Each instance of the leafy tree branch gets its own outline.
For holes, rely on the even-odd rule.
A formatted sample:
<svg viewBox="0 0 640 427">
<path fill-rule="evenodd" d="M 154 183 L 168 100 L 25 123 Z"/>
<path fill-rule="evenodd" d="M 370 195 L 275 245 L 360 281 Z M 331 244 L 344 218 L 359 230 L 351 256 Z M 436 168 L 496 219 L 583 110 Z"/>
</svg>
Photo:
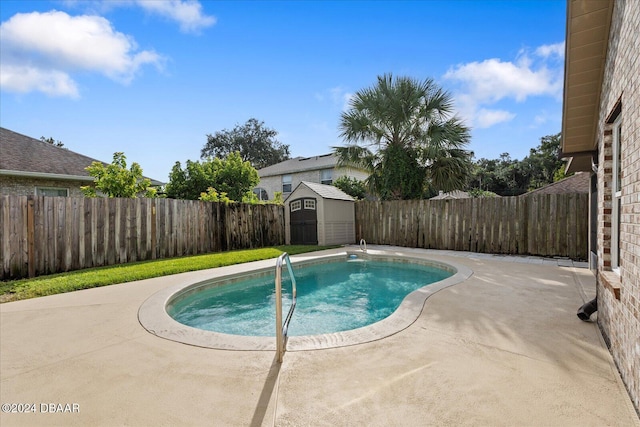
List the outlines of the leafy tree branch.
<svg viewBox="0 0 640 427">
<path fill-rule="evenodd" d="M 143 177 L 143 170 L 137 162 L 132 163 L 130 169 L 127 169 L 126 156 L 121 152 L 116 152 L 113 156 L 113 162 L 106 166 L 101 162 L 96 161 L 86 168 L 90 176 L 94 177 L 94 185 L 84 186 L 80 187 L 86 197 L 95 197 L 102 195 L 112 198 L 115 197 L 127 198 L 144 197 L 156 197 L 156 189 L 151 186 L 151 181 L 147 178 Z"/>
</svg>

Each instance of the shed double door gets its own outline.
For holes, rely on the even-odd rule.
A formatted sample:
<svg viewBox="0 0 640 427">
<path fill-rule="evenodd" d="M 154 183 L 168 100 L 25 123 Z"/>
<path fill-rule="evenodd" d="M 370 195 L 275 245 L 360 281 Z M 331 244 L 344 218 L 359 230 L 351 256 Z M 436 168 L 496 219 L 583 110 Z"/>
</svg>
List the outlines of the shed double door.
<svg viewBox="0 0 640 427">
<path fill-rule="evenodd" d="M 312 198 L 302 198 L 294 200 L 290 204 L 290 224 L 291 244 L 310 245 L 318 245 L 317 224 L 317 218 L 316 199 Z"/>
</svg>

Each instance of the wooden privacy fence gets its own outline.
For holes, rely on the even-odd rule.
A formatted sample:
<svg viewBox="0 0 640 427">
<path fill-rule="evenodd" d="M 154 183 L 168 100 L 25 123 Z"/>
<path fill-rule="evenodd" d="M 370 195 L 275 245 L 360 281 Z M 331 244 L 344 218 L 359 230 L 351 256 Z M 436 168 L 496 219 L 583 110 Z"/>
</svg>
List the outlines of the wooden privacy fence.
<svg viewBox="0 0 640 427">
<path fill-rule="evenodd" d="M 497 198 L 478 198 L 447 200 L 388 201 L 362 201 L 355 204 L 357 240 L 364 238 L 368 243 L 420 248 L 427 248 L 501 254 L 569 257 L 573 259 L 587 259 L 588 241 L 588 194 L 547 194 Z"/>
<path fill-rule="evenodd" d="M 66 198 L 34 196 L 0 196 L 0 279 L 30 277 L 91 267 L 146 260 L 285 244 L 284 207 L 275 205 L 229 204 L 167 199 Z M 568 257 L 574 259 L 587 259 L 588 194 L 562 194 L 558 195 L 533 195 L 516 197 L 374 202 L 370 201 L 357 202 L 355 207 L 357 240 L 364 238 L 368 243 L 414 247 L 490 253 Z"/>
<path fill-rule="evenodd" d="M 0 245 L 1 279 L 30 277 L 85 268 L 137 261 L 249 248 L 254 248 L 284 244 L 284 211 L 282 206 L 270 205 L 230 204 L 168 199 L 143 199 L 72 198 L 33 196 L 1 196 L 0 201 Z"/>
</svg>

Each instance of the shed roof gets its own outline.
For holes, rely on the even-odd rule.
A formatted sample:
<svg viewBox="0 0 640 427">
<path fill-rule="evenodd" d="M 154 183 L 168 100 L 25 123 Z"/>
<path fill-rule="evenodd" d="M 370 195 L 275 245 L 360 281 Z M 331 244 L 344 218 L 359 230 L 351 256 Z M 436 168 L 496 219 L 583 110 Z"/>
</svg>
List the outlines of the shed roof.
<svg viewBox="0 0 640 427">
<path fill-rule="evenodd" d="M 258 170 L 259 177 L 274 176 L 311 170 L 334 168 L 337 164 L 337 158 L 333 153 L 310 157 L 298 157 L 275 164 Z"/>
<path fill-rule="evenodd" d="M 341 190 L 334 186 L 304 181 L 302 181 L 291 194 L 293 194 L 299 187 L 303 185 L 310 189 L 321 197 L 325 199 L 339 200 L 350 201 L 355 201 L 355 199 Z"/>
</svg>

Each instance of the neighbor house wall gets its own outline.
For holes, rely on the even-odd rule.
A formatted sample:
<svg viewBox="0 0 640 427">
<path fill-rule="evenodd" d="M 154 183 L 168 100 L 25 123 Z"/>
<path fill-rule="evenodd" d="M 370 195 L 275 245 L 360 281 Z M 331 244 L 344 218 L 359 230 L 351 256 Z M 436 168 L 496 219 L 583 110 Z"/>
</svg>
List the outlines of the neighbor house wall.
<svg viewBox="0 0 640 427">
<path fill-rule="evenodd" d="M 282 175 L 261 177 L 257 187 L 267 190 L 269 201 L 274 199 L 275 192 L 282 192 Z M 303 181 L 317 183 L 321 183 L 321 171 L 327 169 L 327 168 L 304 171 L 288 174 L 292 176 L 292 191 Z M 350 168 L 335 168 L 333 174 L 333 181 L 340 177 L 345 176 L 363 181 L 369 176 L 366 172 Z M 284 193 L 282 197 L 287 198 L 290 193 Z"/>
<path fill-rule="evenodd" d="M 275 192 L 282 192 L 282 180 L 281 176 L 270 176 L 261 178 L 256 188 L 262 188 L 267 192 L 268 200 L 274 200 Z"/>
<path fill-rule="evenodd" d="M 640 72 L 640 33 L 640 2 L 636 0 L 618 0 L 614 4 L 609 43 L 602 89 L 598 127 L 598 149 L 599 153 L 598 180 L 598 262 L 597 281 L 598 303 L 598 323 L 636 408 L 640 408 L 640 296 L 640 97 L 638 83 Z M 621 182 L 620 251 L 620 265 L 619 274 L 612 270 L 612 224 L 617 219 L 612 217 L 613 155 L 613 127 L 611 123 L 617 114 L 620 105 L 621 131 L 621 162 L 622 178 Z"/>
<path fill-rule="evenodd" d="M 31 196 L 36 194 L 36 188 L 67 188 L 69 197 L 85 197 L 80 188 L 82 186 L 90 184 L 90 182 L 75 181 L 67 180 L 41 179 L 22 177 L 18 177 L 2 175 L 0 178 L 0 195 Z"/>
</svg>

